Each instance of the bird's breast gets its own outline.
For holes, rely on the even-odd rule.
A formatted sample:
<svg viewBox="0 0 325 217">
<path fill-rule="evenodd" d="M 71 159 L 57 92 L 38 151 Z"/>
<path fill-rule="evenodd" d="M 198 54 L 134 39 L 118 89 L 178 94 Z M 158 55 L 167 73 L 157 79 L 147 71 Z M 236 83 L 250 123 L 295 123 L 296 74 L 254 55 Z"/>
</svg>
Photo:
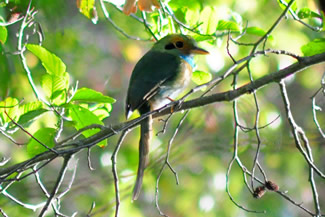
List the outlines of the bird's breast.
<svg viewBox="0 0 325 217">
<path fill-rule="evenodd" d="M 160 86 L 159 91 L 150 101 L 151 107 L 153 109 L 157 109 L 171 102 L 171 99 L 174 100 L 183 92 L 188 85 L 191 79 L 192 73 L 192 66 L 186 61 L 182 59 L 181 62 L 180 66 L 175 75 L 171 80 Z"/>
</svg>

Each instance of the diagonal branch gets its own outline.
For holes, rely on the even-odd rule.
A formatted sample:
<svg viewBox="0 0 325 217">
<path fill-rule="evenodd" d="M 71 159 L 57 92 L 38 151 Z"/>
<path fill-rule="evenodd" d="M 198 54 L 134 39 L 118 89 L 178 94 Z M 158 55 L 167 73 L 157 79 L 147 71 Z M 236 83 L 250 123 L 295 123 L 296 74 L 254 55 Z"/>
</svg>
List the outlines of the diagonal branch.
<svg viewBox="0 0 325 217">
<path fill-rule="evenodd" d="M 253 90 L 257 90 L 273 82 L 278 82 L 282 79 L 291 75 L 297 73 L 310 66 L 324 62 L 325 62 L 325 53 L 321 53 L 310 57 L 302 57 L 299 62 L 297 62 L 281 70 L 271 73 L 253 81 L 234 90 L 218 93 L 203 97 L 198 98 L 181 103 L 175 102 L 169 104 L 160 109 L 147 113 L 136 119 L 117 124 L 109 128 L 102 130 L 96 134 L 88 138 L 72 141 L 69 143 L 63 144 L 54 148 L 57 151 L 58 155 L 49 151 L 42 153 L 26 161 L 10 166 L 4 168 L 0 168 L 0 182 L 3 182 L 9 175 L 18 170 L 23 171 L 32 167 L 37 163 L 50 158 L 54 158 L 66 154 L 73 154 L 90 147 L 105 139 L 115 135 L 127 129 L 131 129 L 139 125 L 142 120 L 151 114 L 155 118 L 174 112 L 178 112 L 195 108 L 218 102 L 227 101 L 231 101 L 245 94 L 251 93 Z M 173 106 L 177 103 L 178 103 L 178 106 Z"/>
</svg>

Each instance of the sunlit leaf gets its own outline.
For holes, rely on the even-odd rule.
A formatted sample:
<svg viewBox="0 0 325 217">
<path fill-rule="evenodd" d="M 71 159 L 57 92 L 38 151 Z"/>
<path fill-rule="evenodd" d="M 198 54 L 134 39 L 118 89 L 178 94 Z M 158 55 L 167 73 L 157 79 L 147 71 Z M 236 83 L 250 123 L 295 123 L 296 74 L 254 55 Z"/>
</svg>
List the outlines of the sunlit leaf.
<svg viewBox="0 0 325 217">
<path fill-rule="evenodd" d="M 240 32 L 241 30 L 241 25 L 240 25 L 237 23 L 233 21 L 219 20 L 216 30 L 222 31 L 227 30 L 227 31 Z"/>
<path fill-rule="evenodd" d="M 241 15 L 239 13 L 232 11 L 231 10 L 230 16 L 231 14 L 231 19 L 229 20 L 236 22 L 238 24 L 242 23 L 243 19 Z"/>
<path fill-rule="evenodd" d="M 218 25 L 218 17 L 213 7 L 205 7 L 200 14 L 200 17 L 199 22 L 203 24 L 199 26 L 201 30 L 202 28 L 202 32 L 206 34 L 210 34 L 214 33 Z"/>
<path fill-rule="evenodd" d="M 23 125 L 29 122 L 31 122 L 45 112 L 49 111 L 46 109 L 45 108 L 43 103 L 39 101 L 35 101 L 37 102 L 31 102 L 23 105 L 19 107 L 19 108 L 21 115 L 18 121 L 19 124 Z"/>
<path fill-rule="evenodd" d="M 97 10 L 96 9 L 95 4 L 95 0 L 77 0 L 76 2 L 80 12 L 88 18 L 91 19 L 94 24 L 96 24 L 98 20 Z"/>
<path fill-rule="evenodd" d="M 199 71 L 194 71 L 192 75 L 192 81 L 198 85 L 200 85 L 208 82 L 211 81 L 212 77 L 211 73 L 207 72 Z"/>
<path fill-rule="evenodd" d="M 314 12 L 309 8 L 302 8 L 302 10 L 301 8 L 297 14 L 300 19 L 309 18 L 315 18 L 313 17 L 321 18 L 321 14 L 320 16 L 319 14 Z"/>
<path fill-rule="evenodd" d="M 10 123 L 12 118 L 15 121 L 17 121 L 20 115 L 19 108 L 19 103 L 18 99 L 9 97 L 2 101 L 0 103 L 0 116 L 1 124 Z"/>
<path fill-rule="evenodd" d="M 86 88 L 81 88 L 80 90 L 79 88 L 71 100 L 72 101 L 78 101 L 86 103 L 114 103 L 116 100 L 108 96 L 105 96 L 101 93 L 92 89 Z"/>
<path fill-rule="evenodd" d="M 99 104 L 92 104 L 91 108 L 90 106 L 89 109 L 93 114 L 95 114 L 100 120 L 104 120 L 103 119 L 108 117 L 109 116 L 112 109 L 112 107 L 111 103 L 101 103 Z"/>
<path fill-rule="evenodd" d="M 173 0 L 169 2 L 169 6 L 173 9 L 176 10 L 180 8 L 187 8 L 194 11 L 201 10 L 201 5 L 199 1 L 195 0 Z"/>
<path fill-rule="evenodd" d="M 92 112 L 100 119 L 98 120 L 103 120 L 103 119 L 108 117 L 110 113 L 104 108 L 100 109 L 97 109 Z"/>
<path fill-rule="evenodd" d="M 66 71 L 66 67 L 62 60 L 54 54 L 50 52 L 46 49 L 39 45 L 33 44 L 27 44 L 26 46 L 28 50 L 38 57 L 41 60 L 42 64 L 45 68 L 48 74 L 60 76 L 64 74 Z"/>
<path fill-rule="evenodd" d="M 0 26 L 0 43 L 5 44 L 6 40 L 7 40 L 8 32 L 6 27 L 4 26 Z"/>
<path fill-rule="evenodd" d="M 301 51 L 303 52 L 304 56 L 311 56 L 317 54 L 319 54 L 325 52 L 325 38 L 318 38 L 320 39 L 316 39 L 306 44 L 301 47 Z"/>
<path fill-rule="evenodd" d="M 193 37 L 197 42 L 206 41 L 213 41 L 216 39 L 212 36 L 208 35 L 194 35 Z"/>
<path fill-rule="evenodd" d="M 249 34 L 259 36 L 264 36 L 266 33 L 267 32 L 262 29 L 258 27 L 249 27 L 246 29 L 246 33 Z M 270 35 L 267 37 L 271 40 L 273 40 L 274 39 L 272 35 Z"/>
<path fill-rule="evenodd" d="M 54 138 L 56 134 L 56 129 L 52 128 L 40 128 L 33 136 L 42 143 L 41 145 L 39 142 L 32 138 L 31 137 L 27 145 L 27 153 L 32 157 L 43 152 L 47 151 L 48 149 L 42 145 L 42 144 L 46 145 L 49 148 L 53 148 L 55 145 Z"/>
<path fill-rule="evenodd" d="M 74 125 L 74 127 L 78 130 L 84 127 L 94 124 L 104 125 L 102 121 L 94 114 L 89 110 L 85 108 L 78 105 L 69 104 L 67 107 L 68 109 L 69 114 L 73 121 Z M 86 137 L 89 137 L 93 135 L 98 132 L 99 132 L 99 129 L 90 129 L 81 133 Z M 106 144 L 106 140 L 99 142 L 98 145 L 101 146 L 105 146 Z"/>
<path fill-rule="evenodd" d="M 59 105 L 66 102 L 66 93 L 68 89 L 69 85 L 69 75 L 66 71 L 65 73 L 59 76 L 58 76 L 54 74 L 46 74 L 42 76 L 41 80 L 41 84 L 43 89 L 46 94 L 46 96 L 50 98 L 52 103 Z"/>
<path fill-rule="evenodd" d="M 200 14 L 199 10 L 193 10 L 185 9 L 185 15 L 184 19 L 191 25 L 195 25 L 193 26 L 197 27 L 199 22 Z"/>
</svg>

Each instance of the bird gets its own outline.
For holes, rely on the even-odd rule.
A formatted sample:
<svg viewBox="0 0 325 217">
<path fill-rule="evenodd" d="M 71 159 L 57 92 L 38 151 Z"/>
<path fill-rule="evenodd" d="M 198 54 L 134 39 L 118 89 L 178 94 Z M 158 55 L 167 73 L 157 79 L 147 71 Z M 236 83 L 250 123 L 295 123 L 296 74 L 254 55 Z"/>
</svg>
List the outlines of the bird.
<svg viewBox="0 0 325 217">
<path fill-rule="evenodd" d="M 140 115 L 144 114 L 157 109 L 169 103 L 183 91 L 184 91 L 191 79 L 192 72 L 195 68 L 195 64 L 193 54 L 209 54 L 209 52 L 197 46 L 197 42 L 190 36 L 181 34 L 170 34 L 157 41 L 152 47 L 136 64 L 132 72 L 127 92 L 125 113 L 127 120 L 135 110 L 138 110 Z M 149 145 L 151 139 L 152 123 L 152 116 L 150 115 L 140 122 L 139 159 L 136 182 L 133 191 L 132 201 L 137 200 L 141 190 L 144 172 L 149 160 Z"/>
</svg>

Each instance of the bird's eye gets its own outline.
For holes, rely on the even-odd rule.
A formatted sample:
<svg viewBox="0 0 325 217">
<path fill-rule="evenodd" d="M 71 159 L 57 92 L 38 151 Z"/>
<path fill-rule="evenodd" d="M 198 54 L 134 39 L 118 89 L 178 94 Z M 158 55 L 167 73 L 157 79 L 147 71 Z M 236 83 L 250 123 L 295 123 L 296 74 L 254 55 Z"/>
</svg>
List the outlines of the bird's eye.
<svg viewBox="0 0 325 217">
<path fill-rule="evenodd" d="M 173 43 L 170 43 L 166 45 L 165 48 L 167 50 L 175 49 L 175 47 Z"/>
<path fill-rule="evenodd" d="M 184 44 L 182 41 L 177 41 L 175 45 L 176 45 L 177 48 L 183 48 Z"/>
</svg>

